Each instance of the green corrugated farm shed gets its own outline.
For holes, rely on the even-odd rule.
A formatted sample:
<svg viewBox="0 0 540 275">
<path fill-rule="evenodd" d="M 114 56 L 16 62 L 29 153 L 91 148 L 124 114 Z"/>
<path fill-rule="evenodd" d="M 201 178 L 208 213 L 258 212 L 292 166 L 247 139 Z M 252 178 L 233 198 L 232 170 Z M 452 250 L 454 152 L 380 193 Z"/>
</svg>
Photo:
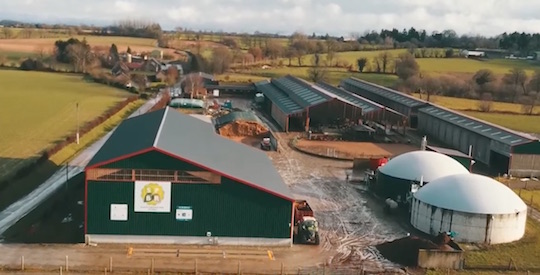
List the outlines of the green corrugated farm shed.
<svg viewBox="0 0 540 275">
<path fill-rule="evenodd" d="M 86 167 L 85 200 L 85 234 L 87 243 L 171 243 L 245 245 L 292 245 L 293 197 L 283 180 L 265 153 L 217 135 L 210 124 L 168 108 L 162 109 L 123 121 Z"/>
</svg>

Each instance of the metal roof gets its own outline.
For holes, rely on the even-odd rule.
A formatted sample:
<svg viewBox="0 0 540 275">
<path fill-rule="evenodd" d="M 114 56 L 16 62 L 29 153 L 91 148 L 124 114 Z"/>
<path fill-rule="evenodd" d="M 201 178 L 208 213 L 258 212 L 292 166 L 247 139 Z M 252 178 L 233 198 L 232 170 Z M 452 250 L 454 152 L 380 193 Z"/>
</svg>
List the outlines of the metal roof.
<svg viewBox="0 0 540 275">
<path fill-rule="evenodd" d="M 427 145 L 426 148 L 433 151 L 444 154 L 450 156 L 452 156 L 466 158 L 472 159 L 472 157 L 457 150 L 446 148 L 433 146 Z"/>
<path fill-rule="evenodd" d="M 101 163 L 126 156 L 146 149 L 153 148 L 157 149 L 215 171 L 226 177 L 242 181 L 266 192 L 288 199 L 292 200 L 292 194 L 266 154 L 256 149 L 220 136 L 206 123 L 198 119 L 176 111 L 171 108 L 166 108 L 123 121 L 92 160 L 89 165 L 97 166 Z"/>
<path fill-rule="evenodd" d="M 299 105 L 304 108 L 314 106 L 323 103 L 327 102 L 333 98 L 313 88 L 310 84 L 290 75 L 279 78 L 272 79 L 271 82 L 273 84 L 283 91 Z"/>
<path fill-rule="evenodd" d="M 215 118 L 214 121 L 216 127 L 219 128 L 229 123 L 236 121 L 249 121 L 256 122 L 262 124 L 264 124 L 262 122 L 253 111 L 234 111 L 236 112 L 231 112 L 225 115 Z"/>
<path fill-rule="evenodd" d="M 420 181 L 422 178 L 424 182 L 430 182 L 438 178 L 449 175 L 458 174 L 468 174 L 469 172 L 460 162 L 446 155 L 436 152 L 418 150 L 401 154 L 389 160 L 387 164 L 379 168 L 379 172 L 392 177 L 412 181 Z"/>
<path fill-rule="evenodd" d="M 166 109 L 161 109 L 156 111 L 126 119 L 120 124 L 118 126 L 111 136 L 96 153 L 87 165 L 88 167 L 122 156 L 137 152 L 152 147 L 158 131 L 161 120 Z M 212 129 L 212 128 L 213 127 L 206 127 Z"/>
<path fill-rule="evenodd" d="M 413 194 L 415 198 L 427 204 L 440 208 L 468 213 L 485 214 L 515 214 L 527 210 L 527 206 L 519 196 L 509 188 L 503 184 L 491 178 L 482 175 L 474 174 L 457 174 L 442 177 L 430 182 Z"/>
<path fill-rule="evenodd" d="M 271 100 L 273 104 L 274 104 L 286 114 L 288 115 L 304 111 L 303 108 L 286 95 L 286 94 L 277 88 L 268 81 L 264 80 L 255 84 L 257 88 L 257 90 L 264 94 L 267 98 Z"/>
<path fill-rule="evenodd" d="M 319 82 L 315 84 L 315 85 L 335 95 L 348 101 L 353 103 L 357 107 L 361 108 L 363 113 L 367 113 L 384 109 L 384 106 L 369 100 L 340 88 L 336 87 L 324 82 Z"/>
<path fill-rule="evenodd" d="M 422 112 L 437 118 L 481 135 L 493 140 L 512 146 L 537 140 L 536 138 L 524 134 L 518 133 L 509 129 L 499 126 L 455 112 L 451 110 L 438 106 L 429 106 L 418 109 Z"/>
<path fill-rule="evenodd" d="M 429 103 L 428 102 L 421 100 L 398 91 L 394 90 L 378 85 L 358 79 L 354 77 L 349 77 L 351 78 L 344 79 L 343 82 L 354 86 L 360 89 L 365 90 L 374 94 L 377 94 L 391 100 L 410 107 L 414 107 L 422 105 Z"/>
</svg>

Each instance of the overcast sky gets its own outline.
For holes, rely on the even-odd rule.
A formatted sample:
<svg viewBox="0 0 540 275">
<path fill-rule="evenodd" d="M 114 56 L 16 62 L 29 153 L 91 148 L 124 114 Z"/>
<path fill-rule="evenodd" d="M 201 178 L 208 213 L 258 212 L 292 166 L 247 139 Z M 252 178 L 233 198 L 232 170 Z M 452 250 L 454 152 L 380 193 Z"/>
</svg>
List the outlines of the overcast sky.
<svg viewBox="0 0 540 275">
<path fill-rule="evenodd" d="M 178 26 L 193 29 L 251 32 L 255 31 L 286 34 L 298 31 L 309 33 L 340 35 L 346 36 L 352 32 L 363 33 L 367 30 L 386 28 L 408 28 L 425 29 L 429 32 L 436 30 L 453 29 L 459 34 L 469 34 L 496 35 L 506 31 L 540 32 L 540 0 L 348 0 L 154 0 L 0 0 L 0 19 L 13 19 L 34 22 L 107 25 L 123 19 L 142 19 L 156 21 L 165 29 L 172 29 Z"/>
</svg>

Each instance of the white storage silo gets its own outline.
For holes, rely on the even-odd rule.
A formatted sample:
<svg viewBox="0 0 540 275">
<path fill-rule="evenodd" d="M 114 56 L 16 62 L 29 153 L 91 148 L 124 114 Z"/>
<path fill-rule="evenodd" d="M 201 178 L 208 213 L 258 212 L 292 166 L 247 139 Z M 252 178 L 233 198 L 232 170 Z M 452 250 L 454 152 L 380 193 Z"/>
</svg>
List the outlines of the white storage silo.
<svg viewBox="0 0 540 275">
<path fill-rule="evenodd" d="M 428 183 L 438 178 L 455 174 L 469 174 L 469 170 L 456 160 L 446 155 L 437 152 L 420 150 L 406 153 L 397 156 L 388 161 L 385 165 L 379 168 L 377 172 L 377 181 L 374 190 L 376 194 L 382 197 L 397 200 L 398 195 L 402 201 L 411 190 L 412 182 L 421 182 Z"/>
<path fill-rule="evenodd" d="M 421 188 L 413 195 L 411 214 L 411 224 L 420 231 L 434 235 L 440 232 L 447 232 L 451 231 L 457 233 L 455 239 L 460 242 L 482 243 L 493 244 L 512 242 L 520 239 L 524 236 L 527 216 L 527 206 L 510 188 L 495 180 L 485 176 L 474 174 L 458 174 L 444 177 L 435 180 Z"/>
</svg>

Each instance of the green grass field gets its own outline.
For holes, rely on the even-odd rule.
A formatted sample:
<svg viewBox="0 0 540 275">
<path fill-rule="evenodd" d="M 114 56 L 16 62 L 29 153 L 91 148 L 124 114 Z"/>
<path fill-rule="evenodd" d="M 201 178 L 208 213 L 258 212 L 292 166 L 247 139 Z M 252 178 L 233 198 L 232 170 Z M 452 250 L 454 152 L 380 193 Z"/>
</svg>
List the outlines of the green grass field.
<svg viewBox="0 0 540 275">
<path fill-rule="evenodd" d="M 436 104 L 449 108 L 456 110 L 465 111 L 474 111 L 479 110 L 478 105 L 479 101 L 474 99 L 458 98 L 434 95 L 430 97 L 430 101 Z M 522 114 L 521 104 L 510 103 L 502 102 L 493 102 L 492 110 L 496 112 L 507 112 L 519 114 Z M 535 110 L 536 115 L 540 113 L 540 109 L 538 106 Z M 419 94 L 412 94 L 418 98 L 422 98 Z M 426 99 L 424 94 L 423 99 Z"/>
<path fill-rule="evenodd" d="M 518 131 L 530 133 L 540 133 L 540 116 L 537 115 L 533 116 L 513 114 L 487 113 L 481 112 L 462 111 L 467 115 L 483 120 L 511 129 Z"/>
<path fill-rule="evenodd" d="M 484 69 L 490 69 L 496 74 L 503 74 L 508 73 L 509 70 L 513 68 L 520 68 L 525 70 L 528 74 L 532 74 L 536 70 L 540 70 L 540 63 L 534 61 L 514 60 L 496 59 L 483 61 L 461 58 L 452 58 L 448 59 L 444 58 L 422 58 L 416 60 L 422 71 L 436 74 L 451 73 L 466 73 L 473 74 L 479 70 Z"/>
<path fill-rule="evenodd" d="M 532 201 L 532 207 L 540 211 L 540 190 L 537 190 L 517 189 L 513 191 L 520 196 L 524 202 L 528 204 L 530 206 Z"/>
<path fill-rule="evenodd" d="M 361 79 L 381 85 L 389 86 L 393 86 L 397 82 L 398 78 L 394 75 L 374 74 L 364 73 L 350 72 L 345 69 L 335 68 L 329 68 L 328 73 L 327 82 L 336 85 L 343 79 L 353 76 Z M 289 74 L 301 78 L 308 80 L 308 67 L 278 67 L 274 68 L 265 70 L 261 69 L 251 70 L 242 72 L 242 74 L 247 75 L 251 75 L 260 76 L 268 78 L 279 77 Z"/>
<path fill-rule="evenodd" d="M 471 251 L 467 251 L 465 257 L 466 261 L 466 265 L 473 266 L 481 266 L 494 265 L 507 266 L 511 258 L 515 261 L 515 263 L 519 268 L 536 267 L 540 267 L 540 245 L 540 223 L 528 218 L 525 236 L 519 241 L 511 243 L 491 246 L 484 250 Z"/>
<path fill-rule="evenodd" d="M 229 82 L 256 82 L 264 80 L 269 79 L 268 77 L 264 77 L 262 76 L 245 74 L 233 73 L 225 73 L 227 74 L 217 75 L 216 78 L 218 81 Z"/>
<path fill-rule="evenodd" d="M 0 93 L 0 130 L 0 179 L 18 168 L 28 160 L 37 157 L 41 151 L 67 135 L 74 132 L 77 124 L 76 113 L 76 103 L 79 103 L 79 118 L 80 126 L 98 116 L 118 102 L 129 96 L 127 92 L 95 83 L 85 83 L 80 76 L 75 76 L 49 73 L 0 70 L 0 82 L 2 86 Z"/>
<path fill-rule="evenodd" d="M 416 58 L 420 68 L 423 72 L 435 74 L 450 73 L 462 73 L 471 74 L 482 69 L 488 69 L 492 70 L 497 74 L 504 74 L 513 68 L 521 68 L 525 70 L 530 74 L 535 70 L 540 70 L 540 62 L 534 61 L 496 59 L 483 61 L 461 58 Z M 386 51 L 396 58 L 402 53 L 406 53 L 407 49 L 393 49 L 391 50 L 361 51 L 341 52 L 336 54 L 333 60 L 334 63 L 340 60 L 345 61 L 352 65 L 356 68 L 356 60 L 359 58 L 367 58 L 369 63 L 373 63 L 373 58 L 377 56 L 382 52 Z M 302 65 L 313 65 L 313 55 L 305 55 L 302 60 Z M 298 66 L 298 59 L 291 59 L 291 66 Z M 326 53 L 320 55 L 322 61 L 326 61 Z M 282 58 L 284 64 L 289 64 L 288 59 Z"/>
</svg>

